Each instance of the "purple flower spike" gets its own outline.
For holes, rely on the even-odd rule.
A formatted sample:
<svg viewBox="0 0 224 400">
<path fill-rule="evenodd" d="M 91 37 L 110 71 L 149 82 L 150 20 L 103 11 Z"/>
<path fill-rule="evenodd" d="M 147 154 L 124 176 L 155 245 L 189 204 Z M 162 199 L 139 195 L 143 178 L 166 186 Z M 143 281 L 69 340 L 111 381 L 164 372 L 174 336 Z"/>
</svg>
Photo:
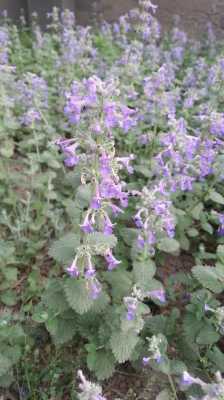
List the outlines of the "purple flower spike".
<svg viewBox="0 0 224 400">
<path fill-rule="evenodd" d="M 105 255 L 105 258 L 108 264 L 108 270 L 110 271 L 116 268 L 118 264 L 122 263 L 120 262 L 122 261 L 117 260 L 113 255 L 110 249 Z"/>
</svg>

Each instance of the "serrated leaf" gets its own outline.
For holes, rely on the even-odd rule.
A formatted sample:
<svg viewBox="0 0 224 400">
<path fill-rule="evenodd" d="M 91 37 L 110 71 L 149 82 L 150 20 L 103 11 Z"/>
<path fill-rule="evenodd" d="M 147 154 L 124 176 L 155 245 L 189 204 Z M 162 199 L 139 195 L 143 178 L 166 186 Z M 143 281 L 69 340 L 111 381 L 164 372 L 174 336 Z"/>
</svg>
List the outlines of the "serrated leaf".
<svg viewBox="0 0 224 400">
<path fill-rule="evenodd" d="M 84 185 L 80 185 L 77 190 L 76 195 L 76 200 L 75 200 L 79 208 L 83 209 L 84 208 L 88 207 L 92 196 L 92 185 L 90 184 L 86 184 Z"/>
<path fill-rule="evenodd" d="M 121 228 L 119 232 L 125 243 L 129 246 L 131 246 L 133 242 L 137 239 L 138 234 L 138 230 L 134 228 Z"/>
<path fill-rule="evenodd" d="M 101 292 L 100 296 L 95 300 L 94 301 L 92 306 L 90 310 L 90 312 L 97 313 L 101 313 L 107 307 L 110 302 L 110 298 L 106 292 Z"/>
<path fill-rule="evenodd" d="M 138 336 L 132 332 L 123 332 L 119 331 L 113 333 L 110 340 L 110 344 L 111 348 L 116 360 L 121 363 L 123 363 L 128 360 L 130 359 L 132 352 L 134 349 L 138 341 Z"/>
<path fill-rule="evenodd" d="M 160 241 L 157 246 L 158 249 L 167 253 L 174 253 L 178 251 L 180 249 L 180 245 L 178 241 L 174 239 L 170 238 L 165 238 L 161 240 Z"/>
<path fill-rule="evenodd" d="M 127 271 L 120 268 L 119 269 L 109 272 L 104 273 L 105 280 L 111 285 L 112 293 L 113 298 L 117 301 L 121 300 L 124 296 L 128 294 L 132 286 L 132 278 L 131 273 Z"/>
<path fill-rule="evenodd" d="M 214 327 L 208 324 L 206 325 L 204 325 L 202 329 L 200 331 L 196 339 L 196 342 L 200 345 L 211 345 L 215 343 L 219 340 L 220 336 L 216 331 Z"/>
<path fill-rule="evenodd" d="M 90 298 L 89 292 L 85 280 L 77 280 L 69 278 L 64 285 L 64 288 L 67 300 L 72 309 L 76 311 L 77 313 L 82 314 L 86 312 L 90 309 L 93 304 L 94 300 Z"/>
<path fill-rule="evenodd" d="M 64 289 L 62 285 L 58 280 L 54 279 L 50 281 L 42 297 L 43 303 L 54 313 L 61 313 L 65 311 L 69 306 L 65 297 Z"/>
<path fill-rule="evenodd" d="M 80 235 L 78 234 L 69 233 L 65 235 L 65 236 L 58 240 L 53 243 L 49 251 L 49 255 L 59 263 L 61 263 L 65 264 L 71 261 L 74 257 L 76 250 L 80 243 Z"/>
<path fill-rule="evenodd" d="M 136 261 L 133 263 L 133 267 L 134 279 L 137 285 L 141 287 L 145 287 L 145 286 L 154 276 L 156 271 L 156 267 L 154 261 L 150 259 L 149 259 L 145 261 Z"/>
<path fill-rule="evenodd" d="M 89 369 L 94 372 L 97 378 L 97 379 L 102 380 L 110 378 L 113 374 L 115 369 L 115 359 L 112 353 L 104 349 L 100 350 L 98 350 L 94 347 L 95 348 L 92 348 L 87 357 L 87 364 Z"/>
<path fill-rule="evenodd" d="M 46 326 L 49 332 L 53 337 L 55 344 L 60 345 L 65 343 L 69 341 L 73 338 L 77 331 L 77 322 L 74 317 L 69 319 L 65 318 L 56 317 L 47 321 Z"/>
<path fill-rule="evenodd" d="M 86 237 L 86 243 L 90 246 L 94 246 L 98 252 L 98 254 L 100 254 L 105 251 L 108 247 L 111 248 L 115 247 L 117 243 L 117 239 L 115 235 L 106 235 L 100 232 L 93 232 L 95 233 L 88 234 Z"/>
<path fill-rule="evenodd" d="M 165 334 L 166 332 L 167 317 L 166 317 L 163 315 L 156 315 L 147 319 L 144 329 L 146 330 L 146 332 L 148 331 L 153 334 L 157 335 L 157 334 L 161 333 Z"/>
<path fill-rule="evenodd" d="M 217 294 L 222 292 L 224 289 L 224 283 L 221 283 L 218 279 L 215 268 L 214 267 L 206 266 L 197 266 L 193 267 L 192 272 L 195 278 L 199 281 L 202 286 L 208 289 Z"/>
</svg>

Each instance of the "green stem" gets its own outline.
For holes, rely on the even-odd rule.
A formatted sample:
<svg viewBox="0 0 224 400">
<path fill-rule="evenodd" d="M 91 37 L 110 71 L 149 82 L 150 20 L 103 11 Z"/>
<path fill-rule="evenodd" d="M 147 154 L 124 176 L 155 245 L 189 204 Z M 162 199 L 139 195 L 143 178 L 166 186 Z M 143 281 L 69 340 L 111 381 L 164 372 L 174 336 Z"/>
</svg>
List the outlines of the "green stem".
<svg viewBox="0 0 224 400">
<path fill-rule="evenodd" d="M 168 374 L 168 377 L 169 381 L 174 397 L 175 400 L 178 400 L 178 398 L 175 386 L 172 378 L 170 374 Z"/>
</svg>

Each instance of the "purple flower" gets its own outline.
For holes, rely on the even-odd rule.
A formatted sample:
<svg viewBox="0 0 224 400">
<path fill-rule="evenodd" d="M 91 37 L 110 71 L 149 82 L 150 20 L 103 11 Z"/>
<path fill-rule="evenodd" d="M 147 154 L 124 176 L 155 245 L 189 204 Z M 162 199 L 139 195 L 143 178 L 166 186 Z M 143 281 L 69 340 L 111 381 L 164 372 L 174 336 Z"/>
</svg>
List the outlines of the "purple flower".
<svg viewBox="0 0 224 400">
<path fill-rule="evenodd" d="M 117 260 L 113 255 L 111 251 L 112 250 L 108 250 L 106 254 L 105 253 L 105 258 L 108 264 L 108 270 L 110 271 L 116 268 L 121 262 L 122 261 Z"/>
<path fill-rule="evenodd" d="M 132 174 L 134 170 L 132 166 L 130 166 L 130 162 L 136 157 L 132 154 L 128 157 L 121 157 L 117 158 L 117 161 L 123 164 L 123 165 L 127 170 L 130 173 L 128 174 Z"/>
<path fill-rule="evenodd" d="M 138 300 L 134 297 L 125 297 L 124 299 L 124 303 L 127 309 L 127 313 L 126 318 L 128 321 L 131 321 L 135 319 L 136 315 L 137 308 L 138 304 Z"/>
<path fill-rule="evenodd" d="M 181 385 L 185 386 L 186 387 L 193 385 L 196 381 L 195 378 L 194 378 L 186 371 L 184 371 L 182 377 L 181 381 Z"/>
<path fill-rule="evenodd" d="M 143 237 L 140 235 L 138 235 L 137 241 L 137 245 L 139 249 L 143 249 L 145 245 L 145 241 Z"/>
<path fill-rule="evenodd" d="M 150 358 L 151 357 L 143 357 L 142 362 L 143 362 L 143 366 L 147 366 L 149 364 Z"/>
<path fill-rule="evenodd" d="M 88 256 L 87 257 L 87 264 L 85 268 L 85 276 L 88 280 L 88 278 L 93 278 L 95 276 L 96 272 L 96 271 L 93 265 L 92 266 L 91 257 L 90 255 Z"/>
<path fill-rule="evenodd" d="M 34 122 L 42 120 L 39 112 L 33 109 L 29 109 L 21 118 L 21 123 L 26 126 L 31 126 Z"/>
<path fill-rule="evenodd" d="M 77 266 L 77 259 L 75 258 L 71 265 L 66 269 L 66 271 L 70 276 L 71 277 L 76 278 L 78 277 L 80 273 Z"/>
<path fill-rule="evenodd" d="M 93 228 L 91 223 L 89 219 L 89 212 L 88 212 L 84 220 L 82 225 L 80 225 L 80 226 L 84 233 L 91 233 L 93 232 Z"/>
<path fill-rule="evenodd" d="M 166 303 L 166 299 L 165 292 L 163 289 L 157 289 L 159 290 L 154 290 L 147 293 L 147 295 L 153 299 L 159 300 L 162 303 Z"/>
<path fill-rule="evenodd" d="M 224 214 L 219 214 L 218 217 L 219 223 L 220 225 L 218 229 L 218 233 L 220 236 L 224 236 Z"/>
<path fill-rule="evenodd" d="M 111 203 L 110 206 L 112 210 L 113 215 L 116 216 L 120 213 L 124 213 L 124 211 L 119 207 Z"/>
<path fill-rule="evenodd" d="M 134 217 L 133 217 L 135 224 L 138 228 L 142 228 L 143 226 L 143 222 L 141 216 L 142 211 L 140 209 Z"/>
<path fill-rule="evenodd" d="M 112 234 L 113 230 L 114 224 L 113 225 L 108 215 L 105 212 L 104 217 L 104 222 L 103 233 L 107 235 L 108 235 Z"/>
</svg>

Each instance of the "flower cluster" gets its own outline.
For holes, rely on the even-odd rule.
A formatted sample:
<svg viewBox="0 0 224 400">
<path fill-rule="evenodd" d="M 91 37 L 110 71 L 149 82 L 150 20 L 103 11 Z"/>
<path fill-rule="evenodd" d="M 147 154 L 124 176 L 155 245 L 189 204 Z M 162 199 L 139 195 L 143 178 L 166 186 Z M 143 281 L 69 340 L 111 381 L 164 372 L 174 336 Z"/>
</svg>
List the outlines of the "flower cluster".
<svg viewBox="0 0 224 400">
<path fill-rule="evenodd" d="M 195 378 L 192 376 L 186 371 L 184 371 L 180 384 L 181 390 L 186 389 L 193 385 L 197 385 L 201 388 L 204 393 L 203 397 L 190 397 L 190 400 L 222 400 L 222 399 L 224 392 L 224 382 L 222 378 L 221 373 L 217 372 L 216 375 L 216 382 L 207 384 L 199 378 Z"/>
<path fill-rule="evenodd" d="M 163 343 L 163 341 L 159 334 L 158 336 L 154 335 L 153 335 L 150 339 L 148 338 L 149 345 L 148 350 L 150 354 L 146 357 L 143 357 L 143 365 L 146 366 L 149 364 L 150 360 L 154 360 L 157 364 L 160 364 L 161 363 L 163 359 L 161 350 L 161 346 Z"/>
<path fill-rule="evenodd" d="M 81 391 L 78 395 L 79 400 L 106 400 L 106 399 L 102 394 L 102 390 L 101 386 L 98 385 L 87 380 L 81 370 L 79 370 L 78 373 L 78 377 L 81 382 L 79 385 L 79 388 Z"/>
<path fill-rule="evenodd" d="M 141 194 L 141 202 L 138 207 L 139 207 L 138 212 L 135 214 L 134 219 L 136 225 L 139 229 L 139 233 L 137 243 L 140 250 L 146 249 L 152 255 L 154 255 L 155 247 L 158 241 L 167 236 L 173 239 L 175 232 L 175 216 L 172 210 L 172 202 L 169 193 L 166 189 L 166 183 L 162 179 L 159 183 L 151 188 L 144 187 Z"/>
<path fill-rule="evenodd" d="M 132 126 L 132 110 L 116 101 L 117 89 L 114 82 L 104 82 L 95 76 L 85 79 L 82 83 L 73 82 L 70 92 L 66 92 L 66 105 L 64 111 L 70 123 L 76 130 L 76 139 L 64 139 L 60 138 L 55 142 L 63 154 L 65 165 L 70 168 L 79 168 L 82 183 L 90 185 L 91 198 L 80 227 L 84 237 L 95 232 L 100 232 L 106 236 L 113 234 L 114 224 L 111 218 L 123 212 L 122 208 L 128 207 L 128 193 L 125 189 L 125 183 L 120 180 L 119 171 L 124 168 L 130 175 L 133 171 L 130 162 L 134 159 L 133 155 L 122 157 L 116 157 L 112 130 L 118 126 L 125 132 Z M 90 289 L 91 297 L 97 298 L 101 290 L 101 286 L 96 276 L 96 270 L 92 263 L 92 259 L 96 254 L 93 249 L 89 249 L 85 246 L 78 249 L 75 259 L 66 270 L 72 278 L 84 277 L 87 281 L 87 285 Z M 104 252 L 103 256 L 107 264 L 107 268 L 110 272 L 119 265 L 120 261 L 116 259 L 108 245 Z M 83 130 L 90 133 L 83 135 Z"/>
<path fill-rule="evenodd" d="M 0 27 L 0 65 L 8 64 L 9 48 L 9 31 L 8 33 L 7 27 Z"/>
</svg>

